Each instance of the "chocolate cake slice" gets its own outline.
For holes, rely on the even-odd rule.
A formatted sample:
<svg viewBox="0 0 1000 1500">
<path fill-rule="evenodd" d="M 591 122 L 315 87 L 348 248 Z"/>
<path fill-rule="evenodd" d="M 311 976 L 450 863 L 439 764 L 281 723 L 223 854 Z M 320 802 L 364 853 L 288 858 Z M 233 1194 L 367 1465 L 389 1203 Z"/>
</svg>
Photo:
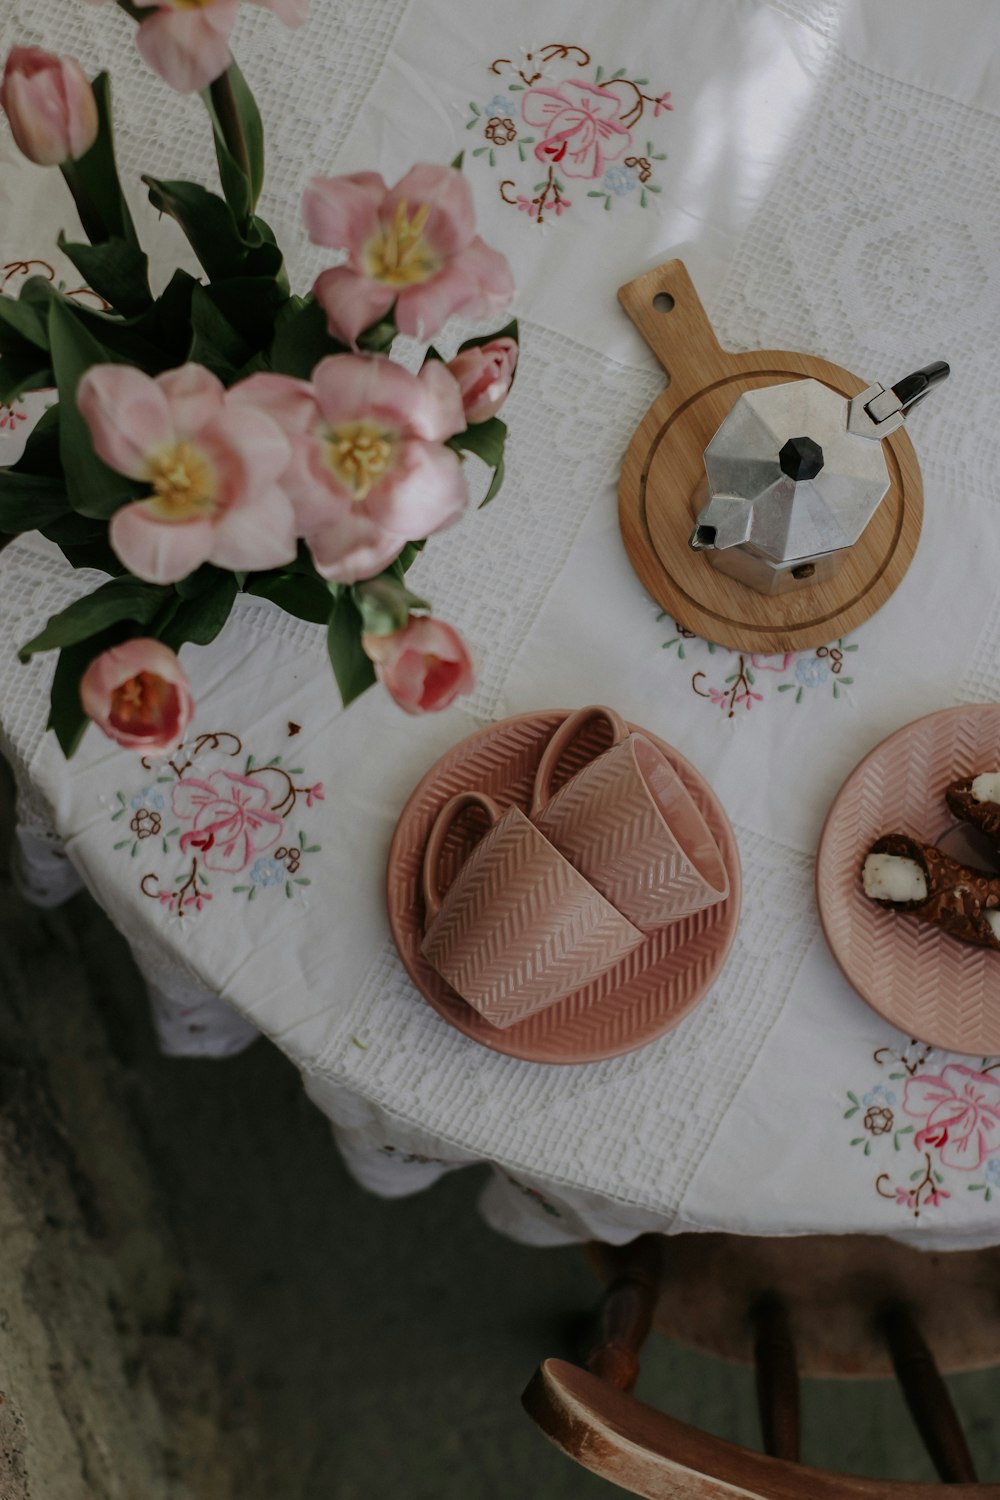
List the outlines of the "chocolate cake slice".
<svg viewBox="0 0 1000 1500">
<path fill-rule="evenodd" d="M 898 832 L 880 837 L 870 848 L 860 874 L 865 895 L 885 907 L 909 914 L 937 926 L 960 941 L 1000 950 L 1000 878 L 962 865 L 935 847 Z"/>
</svg>

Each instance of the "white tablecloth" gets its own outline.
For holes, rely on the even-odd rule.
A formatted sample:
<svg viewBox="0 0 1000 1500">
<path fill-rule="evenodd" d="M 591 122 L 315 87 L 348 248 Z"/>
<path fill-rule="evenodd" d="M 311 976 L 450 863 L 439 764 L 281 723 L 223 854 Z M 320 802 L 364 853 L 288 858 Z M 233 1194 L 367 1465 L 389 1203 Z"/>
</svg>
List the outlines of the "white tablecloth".
<svg viewBox="0 0 1000 1500">
<path fill-rule="evenodd" d="M 627 6 L 484 0 L 317 0 L 307 29 L 293 36 L 257 10 L 241 18 L 234 47 L 259 96 L 271 139 L 264 209 L 288 250 L 293 284 L 303 291 L 324 261 L 300 231 L 297 204 L 310 173 L 377 167 L 392 182 L 416 159 L 450 160 L 462 147 L 484 237 L 507 252 L 519 281 L 524 355 L 510 403 L 509 481 L 496 504 L 433 541 L 412 576 L 479 651 L 478 689 L 459 708 L 417 722 L 375 691 L 341 713 L 318 630 L 246 599 L 212 647 L 182 652 L 200 707 L 189 741 L 199 778 L 226 764 L 287 791 L 282 843 L 240 874 L 189 887 L 171 824 L 171 769 L 149 773 L 92 730 L 69 768 L 44 728 L 50 660 L 18 667 L 14 648 L 87 584 L 46 547 L 20 541 L 0 556 L 0 719 L 21 792 L 24 885 L 52 899 L 69 887 L 60 850 L 126 936 L 151 986 L 164 1042 L 172 1051 L 233 1050 L 259 1027 L 296 1062 L 357 1177 L 380 1193 L 405 1194 L 472 1160 L 495 1165 L 482 1208 L 495 1227 L 533 1244 L 705 1228 L 767 1234 L 868 1230 L 945 1248 L 1000 1242 L 1000 1152 L 962 1170 L 926 1138 L 922 1079 L 957 1064 L 992 1079 L 996 1058 L 949 1058 L 900 1036 L 850 991 L 825 947 L 812 896 L 813 852 L 826 807 L 857 759 L 894 728 L 940 706 L 1000 699 L 1000 540 L 994 390 L 1000 306 L 1000 53 L 993 5 L 786 0 L 634 0 Z M 414 993 L 390 942 L 381 894 L 387 842 L 408 791 L 442 751 L 485 722 L 522 710 L 604 700 L 678 746 L 712 781 L 736 826 L 744 872 L 744 912 L 733 955 L 707 1000 L 673 1032 L 633 1055 L 593 1065 L 549 1068 L 489 1053 L 454 1031 Z M 911 572 L 886 607 L 852 637 L 794 657 L 750 658 L 690 637 L 651 603 L 628 566 L 616 528 L 616 475 L 630 434 L 662 385 L 662 372 L 616 305 L 616 286 L 675 254 L 683 256 L 725 346 L 807 348 L 876 380 L 946 357 L 955 374 L 912 423 L 927 490 L 924 532 Z M 196 100 L 179 101 L 133 62 L 127 18 L 55 0 L 16 0 L 0 39 L 38 42 L 114 69 L 123 173 L 210 174 L 210 147 Z M 596 178 L 545 176 L 529 91 L 599 79 L 636 93 L 631 145 Z M 10 296 L 28 260 L 69 278 L 52 245 L 73 216 L 55 178 L 18 161 L 6 137 L 0 147 L 0 247 Z M 171 225 L 159 227 L 135 199 L 162 272 L 180 256 Z M 0 428 L 0 452 L 15 458 L 25 426 L 14 414 Z"/>
</svg>

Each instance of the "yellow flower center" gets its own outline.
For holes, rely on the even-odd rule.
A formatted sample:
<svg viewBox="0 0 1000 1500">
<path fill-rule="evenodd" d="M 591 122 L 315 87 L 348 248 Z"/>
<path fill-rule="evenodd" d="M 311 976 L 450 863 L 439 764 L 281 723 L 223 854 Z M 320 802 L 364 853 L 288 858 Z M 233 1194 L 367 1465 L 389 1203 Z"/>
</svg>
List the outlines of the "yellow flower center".
<svg viewBox="0 0 1000 1500">
<path fill-rule="evenodd" d="M 352 490 L 355 503 L 363 502 L 371 490 L 391 468 L 396 446 L 395 435 L 376 426 L 369 421 L 334 426 L 329 432 L 326 444 L 327 463 L 334 474 Z"/>
<path fill-rule="evenodd" d="M 374 279 L 398 288 L 424 282 L 440 269 L 441 261 L 423 235 L 430 211 L 430 205 L 422 203 L 410 217 L 406 200 L 401 200 L 396 207 L 391 224 L 383 227 L 369 242 L 363 254 L 366 273 Z"/>
<path fill-rule="evenodd" d="M 163 450 L 150 460 L 147 476 L 152 485 L 153 493 L 146 501 L 147 508 L 157 519 L 165 521 L 184 521 L 211 514 L 217 506 L 215 473 L 207 457 L 191 443 L 182 440 Z"/>
</svg>

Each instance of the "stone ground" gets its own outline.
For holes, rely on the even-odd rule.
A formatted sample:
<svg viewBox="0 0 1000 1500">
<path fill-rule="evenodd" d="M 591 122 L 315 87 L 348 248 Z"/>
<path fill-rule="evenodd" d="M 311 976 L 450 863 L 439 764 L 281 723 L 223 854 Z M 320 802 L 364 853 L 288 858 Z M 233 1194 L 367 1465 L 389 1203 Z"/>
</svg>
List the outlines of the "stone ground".
<svg viewBox="0 0 1000 1500">
<path fill-rule="evenodd" d="M 493 1234 L 475 1216 L 479 1172 L 458 1173 L 413 1200 L 383 1202 L 359 1190 L 341 1166 L 323 1119 L 302 1094 L 295 1071 L 267 1042 L 223 1063 L 166 1060 L 155 1049 L 141 987 L 125 946 L 90 900 L 82 895 L 54 914 L 25 909 L 4 880 L 0 884 L 0 1500 L 385 1500 L 584 1500 L 621 1493 L 571 1465 L 537 1435 L 519 1409 L 518 1393 L 542 1356 L 566 1352 L 570 1328 L 593 1300 L 593 1282 L 579 1252 L 525 1250 Z M 897 1392 L 889 1384 L 815 1383 L 805 1389 L 805 1454 L 811 1462 L 898 1478 L 932 1478 Z M 715 1432 L 758 1447 L 751 1378 L 656 1340 L 649 1347 L 639 1395 Z M 984 1479 L 1000 1481 L 999 1370 L 950 1380 Z"/>
</svg>

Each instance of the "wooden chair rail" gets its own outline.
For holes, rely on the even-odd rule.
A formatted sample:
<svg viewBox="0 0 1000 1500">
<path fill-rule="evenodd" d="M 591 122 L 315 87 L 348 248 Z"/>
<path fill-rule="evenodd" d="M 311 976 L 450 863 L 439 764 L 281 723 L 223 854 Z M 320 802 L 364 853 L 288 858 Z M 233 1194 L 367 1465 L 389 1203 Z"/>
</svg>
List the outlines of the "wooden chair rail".
<svg viewBox="0 0 1000 1500">
<path fill-rule="evenodd" d="M 535 1374 L 521 1398 L 527 1412 L 551 1440 L 577 1462 L 633 1494 L 652 1500 L 933 1500 L 941 1494 L 938 1484 L 877 1480 L 834 1473 L 759 1454 L 689 1426 L 604 1383 L 588 1371 L 558 1360 L 547 1360 Z M 971 1500 L 1000 1500 L 1000 1484 L 954 1483 L 949 1494 Z"/>
</svg>

